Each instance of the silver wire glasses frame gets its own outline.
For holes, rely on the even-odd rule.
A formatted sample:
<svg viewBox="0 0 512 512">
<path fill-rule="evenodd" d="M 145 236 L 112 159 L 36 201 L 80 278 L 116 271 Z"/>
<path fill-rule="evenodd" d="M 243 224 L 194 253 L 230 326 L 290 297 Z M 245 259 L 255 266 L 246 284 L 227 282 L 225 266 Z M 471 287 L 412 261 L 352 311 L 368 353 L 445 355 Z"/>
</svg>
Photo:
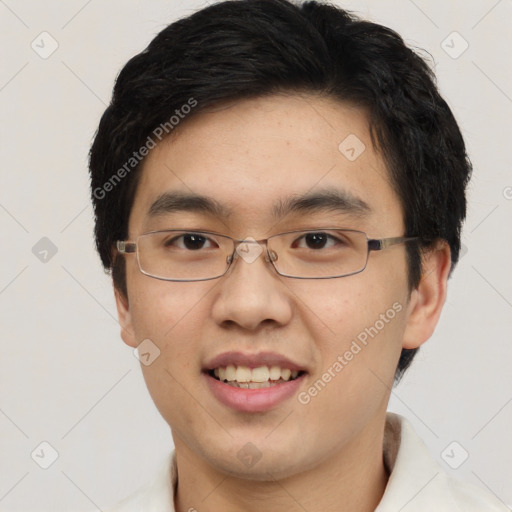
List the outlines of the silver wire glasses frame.
<svg viewBox="0 0 512 512">
<path fill-rule="evenodd" d="M 274 235 L 266 239 L 258 240 L 251 238 L 237 239 L 214 232 L 179 229 L 155 231 L 142 234 L 134 241 L 117 241 L 116 246 L 119 252 L 124 254 L 135 253 L 140 271 L 147 276 L 168 281 L 199 281 L 215 279 L 225 275 L 236 259 L 243 259 L 248 263 L 253 263 L 263 253 L 267 263 L 271 264 L 280 276 L 299 279 L 327 279 L 343 277 L 360 273 L 366 268 L 370 252 L 384 250 L 395 245 L 411 241 L 419 240 L 419 237 L 393 237 L 378 239 L 370 239 L 365 232 L 351 229 L 325 228 L 312 229 L 291 231 Z"/>
</svg>

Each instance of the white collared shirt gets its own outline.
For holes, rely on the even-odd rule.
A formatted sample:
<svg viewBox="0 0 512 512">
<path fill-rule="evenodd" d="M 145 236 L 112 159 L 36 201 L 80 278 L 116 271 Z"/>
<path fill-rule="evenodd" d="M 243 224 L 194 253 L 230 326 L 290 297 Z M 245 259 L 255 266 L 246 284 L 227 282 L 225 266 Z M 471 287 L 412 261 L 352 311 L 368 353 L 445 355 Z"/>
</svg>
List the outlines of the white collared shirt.
<svg viewBox="0 0 512 512">
<path fill-rule="evenodd" d="M 384 494 L 374 512 L 510 512 L 509 508 L 497 498 L 477 487 L 458 480 L 448 475 L 437 462 L 432 459 L 426 447 L 406 419 L 393 413 L 387 413 L 384 441 L 384 460 L 390 475 Z M 175 512 L 174 503 L 174 495 L 177 478 L 176 458 L 173 450 L 169 459 L 153 480 L 117 505 L 105 512 Z"/>
</svg>

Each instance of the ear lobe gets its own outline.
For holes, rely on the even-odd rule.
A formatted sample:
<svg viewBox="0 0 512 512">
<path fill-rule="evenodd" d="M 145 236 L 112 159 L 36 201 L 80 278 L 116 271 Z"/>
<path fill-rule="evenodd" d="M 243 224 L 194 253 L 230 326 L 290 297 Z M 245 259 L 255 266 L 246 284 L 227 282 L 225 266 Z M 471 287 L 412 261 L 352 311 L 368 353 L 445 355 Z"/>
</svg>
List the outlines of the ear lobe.
<svg viewBox="0 0 512 512">
<path fill-rule="evenodd" d="M 129 302 L 127 297 L 119 290 L 114 285 L 114 292 L 119 322 L 121 329 L 121 337 L 126 344 L 134 348 L 138 346 L 134 333 L 131 317 Z"/>
<path fill-rule="evenodd" d="M 408 307 L 408 319 L 402 346 L 406 349 L 412 349 L 417 348 L 430 338 L 439 320 L 447 294 L 447 283 L 451 266 L 450 249 L 447 242 L 440 240 L 437 245 L 423 254 L 422 259 L 422 277 L 417 287 L 412 292 Z"/>
</svg>

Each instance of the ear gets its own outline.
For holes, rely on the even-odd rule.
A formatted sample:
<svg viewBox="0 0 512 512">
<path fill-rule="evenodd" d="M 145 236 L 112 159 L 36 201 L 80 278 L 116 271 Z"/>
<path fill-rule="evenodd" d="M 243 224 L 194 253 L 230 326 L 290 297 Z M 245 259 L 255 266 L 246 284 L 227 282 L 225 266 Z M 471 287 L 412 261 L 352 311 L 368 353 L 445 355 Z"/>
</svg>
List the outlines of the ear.
<svg viewBox="0 0 512 512">
<path fill-rule="evenodd" d="M 411 297 L 408 306 L 408 319 L 403 341 L 403 348 L 408 349 L 417 348 L 430 338 L 439 320 L 447 293 L 447 283 L 451 266 L 450 249 L 447 242 L 441 240 L 431 249 L 422 254 L 422 274 L 419 284 L 411 293 Z"/>
<path fill-rule="evenodd" d="M 121 325 L 121 337 L 126 344 L 134 348 L 138 346 L 135 336 L 131 316 L 129 302 L 127 296 L 114 285 L 114 292 L 118 316 L 120 327 Z"/>
</svg>

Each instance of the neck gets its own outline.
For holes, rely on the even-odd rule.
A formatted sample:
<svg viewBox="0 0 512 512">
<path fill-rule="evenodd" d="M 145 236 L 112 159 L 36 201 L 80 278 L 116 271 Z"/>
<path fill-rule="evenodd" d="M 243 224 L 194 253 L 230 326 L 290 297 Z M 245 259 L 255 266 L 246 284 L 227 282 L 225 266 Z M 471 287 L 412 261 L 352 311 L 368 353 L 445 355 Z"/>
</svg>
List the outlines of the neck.
<svg viewBox="0 0 512 512">
<path fill-rule="evenodd" d="M 289 512 L 319 511 L 326 512 L 346 512 L 350 511 L 371 512 L 375 510 L 383 495 L 388 479 L 382 456 L 384 421 L 376 426 L 370 424 L 348 445 L 334 451 L 331 456 L 308 470 L 295 473 L 290 469 L 290 476 L 277 480 L 270 475 L 264 481 L 243 479 L 221 472 L 191 450 L 175 435 L 175 440 L 178 474 L 178 484 L 175 497 L 175 507 L 177 512 L 190 512 L 196 510 L 200 512 L 238 512 L 242 510 L 249 512 L 261 512 L 262 508 L 267 512 L 279 512 L 285 509 Z"/>
</svg>

